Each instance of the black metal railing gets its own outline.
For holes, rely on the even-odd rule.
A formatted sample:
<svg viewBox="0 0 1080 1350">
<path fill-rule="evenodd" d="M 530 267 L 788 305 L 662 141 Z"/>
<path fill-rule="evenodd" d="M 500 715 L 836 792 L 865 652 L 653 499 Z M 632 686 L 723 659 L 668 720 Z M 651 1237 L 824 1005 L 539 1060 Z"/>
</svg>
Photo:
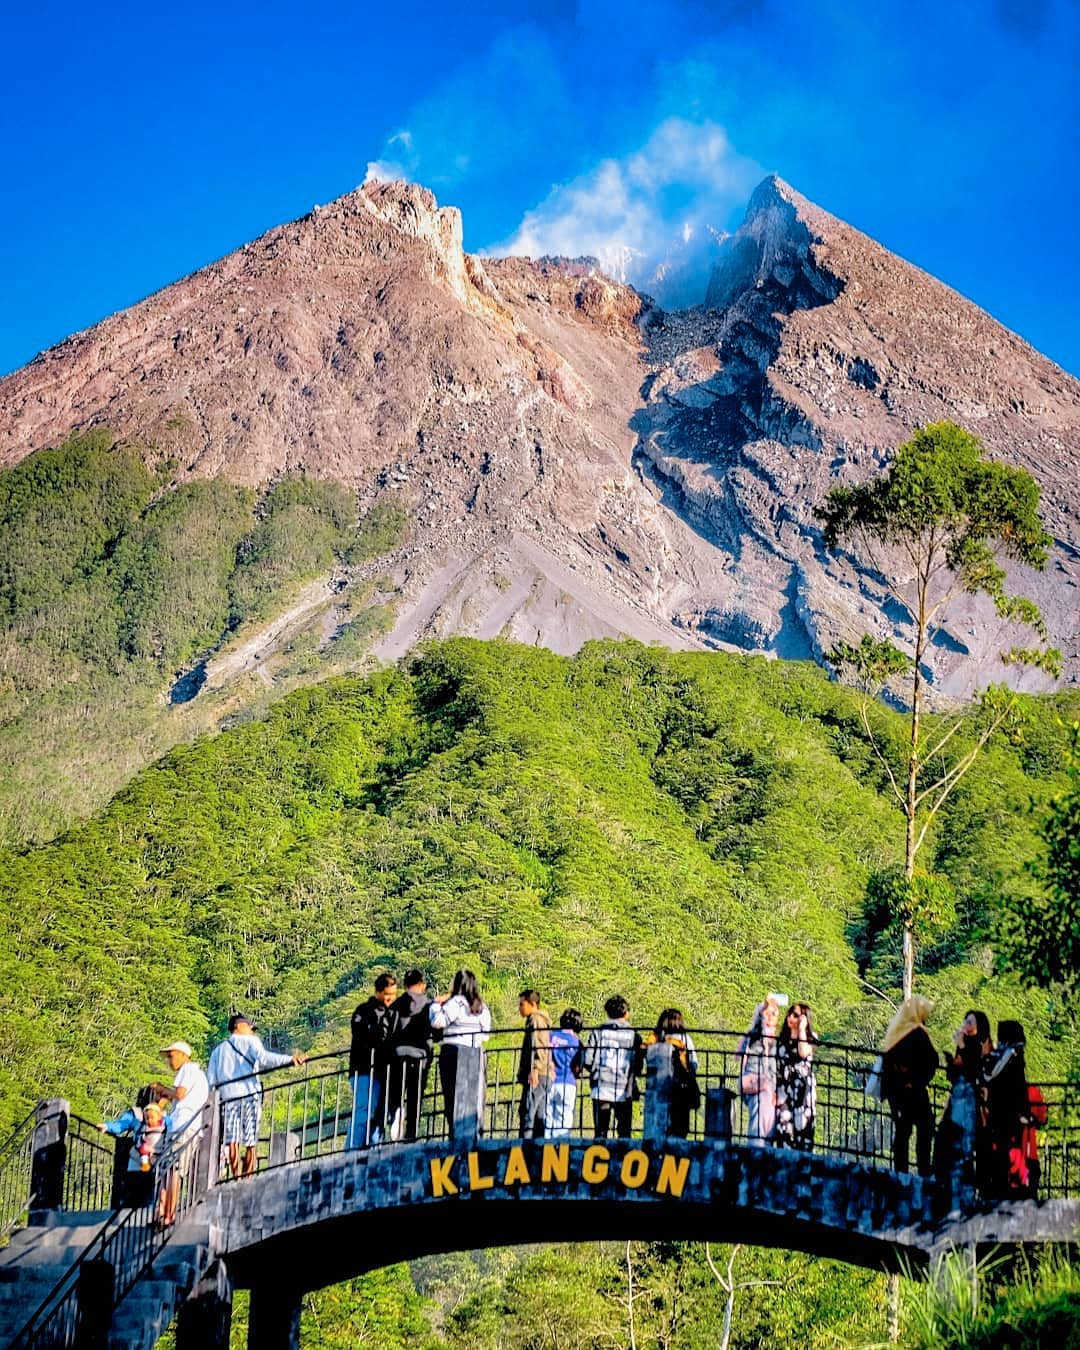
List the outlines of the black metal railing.
<svg viewBox="0 0 1080 1350">
<path fill-rule="evenodd" d="M 96 1125 L 73 1113 L 69 1118 L 67 1137 L 67 1153 L 64 1167 L 63 1208 L 68 1212 L 105 1210 L 111 1208 L 115 1159 L 113 1143 L 106 1141 Z"/>
<path fill-rule="evenodd" d="M 435 1044 L 431 1066 L 414 1059 L 394 1059 L 356 1080 L 349 1072 L 346 1051 L 310 1058 L 304 1066 L 267 1072 L 258 1085 L 260 1113 L 256 1164 L 260 1169 L 362 1147 L 375 1147 L 414 1138 L 426 1141 L 449 1140 L 453 1134 L 453 1114 L 439 1072 L 444 1045 Z M 814 1047 L 813 1062 L 816 1102 L 812 1146 L 814 1151 L 843 1156 L 870 1167 L 892 1168 L 893 1126 L 887 1104 L 867 1095 L 866 1086 L 878 1052 L 841 1043 L 821 1042 Z M 687 1138 L 727 1137 L 741 1143 L 752 1142 L 749 1101 L 740 1094 L 742 1058 L 739 1033 L 707 1029 L 690 1031 L 696 1053 L 701 1104 L 690 1112 Z M 1047 1124 L 1039 1131 L 1041 1162 L 1039 1198 L 1069 1197 L 1080 1193 L 1080 1085 L 1058 1082 L 1041 1085 L 1048 1112 Z M 482 1049 L 483 1092 L 477 1101 L 477 1133 L 486 1138 L 518 1138 L 521 1089 L 518 1079 L 522 1031 L 493 1030 Z M 595 1138 L 596 1129 L 589 1077 L 578 1078 L 568 1129 L 569 1137 Z M 631 1111 L 631 1133 L 640 1136 L 644 1131 L 647 1078 L 640 1074 Z M 943 1072 L 929 1086 L 935 1120 L 942 1118 L 951 1090 Z M 242 1155 L 235 1175 L 224 1143 L 218 1161 L 221 1181 L 243 1174 Z M 229 1137 L 229 1111 L 238 1122 L 240 1107 L 219 1103 L 222 1139 Z M 254 1077 L 241 1085 L 256 1088 Z"/>
<path fill-rule="evenodd" d="M 13 1344 L 21 1347 L 72 1346 L 84 1339 L 88 1318 L 106 1326 L 113 1310 L 156 1259 L 174 1230 L 213 1185 L 247 1175 L 245 1131 L 257 1115 L 252 1163 L 259 1170 L 361 1148 L 376 1148 L 401 1142 L 520 1138 L 522 1029 L 492 1031 L 481 1048 L 462 1050 L 449 1041 L 434 1045 L 431 1060 L 391 1057 L 367 1074 L 350 1074 L 348 1052 L 342 1050 L 310 1058 L 305 1064 L 239 1080 L 228 1089 L 242 1096 L 208 1103 L 200 1134 L 179 1151 L 173 1144 L 160 1156 L 144 1189 L 148 1202 L 138 1207 L 118 1203 L 90 1244 L 39 1307 Z M 892 1167 L 892 1123 L 887 1104 L 866 1093 L 877 1051 L 840 1043 L 820 1042 L 813 1053 L 816 1106 L 811 1148 L 883 1170 Z M 740 1033 L 706 1029 L 692 1031 L 700 1103 L 687 1114 L 685 1138 L 753 1142 L 751 1110 L 739 1087 L 744 1067 Z M 1039 1199 L 1080 1195 L 1080 1083 L 1041 1083 L 1048 1118 L 1041 1132 Z M 116 1182 L 112 1150 L 98 1138 L 95 1125 L 71 1116 L 62 1203 L 70 1209 L 98 1210 Z M 0 1155 L 0 1219 L 11 1225 L 28 1206 L 22 1195 L 30 1185 L 36 1112 L 13 1131 Z M 550 1122 L 544 1137 L 593 1139 L 599 1137 L 588 1073 L 576 1080 L 562 1120 Z M 630 1135 L 639 1137 L 656 1127 L 655 1107 L 649 1124 L 649 1078 L 642 1055 L 626 1123 Z M 929 1086 L 935 1120 L 942 1117 L 951 1090 L 942 1073 Z"/>
<path fill-rule="evenodd" d="M 143 1204 L 119 1204 L 112 1209 L 100 1230 L 40 1304 L 11 1345 L 22 1350 L 43 1350 L 94 1343 L 110 1322 L 116 1307 L 153 1263 L 175 1231 L 205 1194 L 210 1177 L 207 1157 L 216 1144 L 215 1113 L 207 1107 L 202 1128 L 167 1145 L 147 1175 L 140 1178 Z M 82 1208 L 95 1209 L 89 1202 L 103 1184 L 105 1196 L 115 1184 L 112 1150 L 95 1144 L 108 1158 L 107 1172 L 95 1156 L 72 1184 L 74 1195 L 84 1202 Z M 81 1125 L 96 1132 L 96 1127 L 80 1121 Z"/>
<path fill-rule="evenodd" d="M 20 1226 L 26 1217 L 34 1199 L 33 1164 L 34 1138 L 37 1121 L 37 1109 L 28 1114 L 9 1134 L 0 1147 L 0 1242 L 4 1241 L 14 1229 Z"/>
</svg>

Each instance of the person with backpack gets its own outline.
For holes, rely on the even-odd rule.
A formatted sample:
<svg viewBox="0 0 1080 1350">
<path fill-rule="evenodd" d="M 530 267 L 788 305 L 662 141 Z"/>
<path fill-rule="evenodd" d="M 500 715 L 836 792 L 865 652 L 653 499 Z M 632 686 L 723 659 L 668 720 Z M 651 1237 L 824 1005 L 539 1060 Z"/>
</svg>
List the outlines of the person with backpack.
<svg viewBox="0 0 1080 1350">
<path fill-rule="evenodd" d="M 915 994 L 902 1003 L 886 1028 L 881 1057 L 880 1094 L 887 1104 L 893 1123 L 893 1169 L 899 1172 L 908 1171 L 910 1138 L 915 1133 L 917 1170 L 922 1177 L 931 1177 L 934 1122 L 928 1087 L 941 1063 L 925 1026 L 933 1006 L 928 999 Z"/>
<path fill-rule="evenodd" d="M 583 1022 L 582 1013 L 569 1007 L 560 1015 L 558 1028 L 553 1028 L 549 1034 L 554 1074 L 548 1094 L 545 1116 L 544 1135 L 549 1138 L 569 1138 L 573 1125 L 577 1091 L 577 1081 L 583 1071 L 583 1052 L 580 1038 Z"/>
<path fill-rule="evenodd" d="M 644 1040 L 645 1049 L 654 1044 L 668 1044 L 672 1049 L 672 1069 L 673 1079 L 669 1110 L 667 1135 L 674 1138 L 688 1138 L 691 1113 L 701 1106 L 701 1094 L 697 1079 L 698 1059 L 692 1039 L 685 1027 L 683 1015 L 679 1009 L 670 1008 L 662 1011 L 655 1028 Z"/>
<path fill-rule="evenodd" d="M 595 1134 L 597 1138 L 607 1138 L 614 1114 L 617 1136 L 626 1138 L 631 1134 L 633 1105 L 637 1092 L 636 1078 L 641 1072 L 643 1056 L 641 1036 L 628 1023 L 629 1004 L 622 995 L 614 995 L 603 1005 L 609 1020 L 589 1033 L 584 1056 L 584 1063 L 590 1077 L 593 1105 Z"/>
<path fill-rule="evenodd" d="M 253 1175 L 257 1165 L 257 1149 L 262 1107 L 262 1089 L 257 1076 L 261 1071 L 305 1063 L 305 1056 L 301 1054 L 278 1053 L 267 1050 L 244 1014 L 234 1014 L 229 1018 L 227 1039 L 215 1047 L 211 1054 L 207 1069 L 207 1078 L 211 1089 L 217 1090 L 222 1113 L 221 1143 L 225 1146 L 229 1171 L 234 1178 Z M 240 1158 L 241 1145 L 244 1149 L 242 1164 Z"/>
</svg>

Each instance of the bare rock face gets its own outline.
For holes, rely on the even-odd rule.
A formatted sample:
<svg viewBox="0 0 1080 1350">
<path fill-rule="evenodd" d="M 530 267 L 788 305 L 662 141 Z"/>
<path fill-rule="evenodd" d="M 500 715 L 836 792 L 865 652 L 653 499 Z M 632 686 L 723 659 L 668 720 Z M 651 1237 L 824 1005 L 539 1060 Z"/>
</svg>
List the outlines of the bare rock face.
<svg viewBox="0 0 1080 1350">
<path fill-rule="evenodd" d="M 1014 580 L 1043 606 L 1073 681 L 1080 671 L 1078 624 L 1080 385 L 969 302 L 816 207 L 775 178 L 758 187 L 740 231 L 723 243 L 704 306 L 666 314 L 585 259 L 477 259 L 462 253 L 460 215 L 414 184 L 370 184 L 289 224 L 46 352 L 0 383 L 0 466 L 94 424 L 155 447 L 178 460 L 178 476 L 220 474 L 256 486 L 296 470 L 353 484 L 364 506 L 387 491 L 407 501 L 413 521 L 410 545 L 394 561 L 405 592 L 398 625 L 381 649 L 391 657 L 429 633 L 503 634 L 570 652 L 589 637 L 623 633 L 680 646 L 729 646 L 787 656 L 814 656 L 868 628 L 904 642 L 907 629 L 872 576 L 852 559 L 825 555 L 811 511 L 834 483 L 869 477 L 918 424 L 949 417 L 979 434 L 994 455 L 1029 468 L 1043 488 L 1046 516 L 1058 543 L 1046 574 Z M 958 696 L 1002 673 L 995 652 L 1007 645 L 986 606 L 962 605 L 936 648 L 932 674 L 941 696 Z"/>
<path fill-rule="evenodd" d="M 775 177 L 756 189 L 744 223 L 715 267 L 704 310 L 660 317 L 648 333 L 656 372 L 648 387 L 636 456 L 645 478 L 726 557 L 721 578 L 711 573 L 707 587 L 688 587 L 682 568 L 663 578 L 660 592 L 677 623 L 748 648 L 819 657 L 836 641 L 869 629 L 905 645 L 911 632 L 881 586 L 854 559 L 825 555 L 812 511 L 835 482 L 863 480 L 885 467 L 889 453 L 920 424 L 950 418 L 978 434 L 993 456 L 1028 469 L 1042 486 L 1044 514 L 1058 542 L 1045 574 L 1013 575 L 1012 584 L 1039 601 L 1066 656 L 1068 680 L 1080 671 L 1079 511 L 1080 385 L 964 298 L 808 202 Z M 932 671 L 939 696 L 960 696 L 990 679 L 1017 678 L 997 661 L 997 652 L 1024 634 L 1003 634 L 988 602 L 965 599 L 950 610 L 951 624 L 938 635 Z M 1041 676 L 1026 675 L 1031 687 L 1046 687 Z"/>
</svg>

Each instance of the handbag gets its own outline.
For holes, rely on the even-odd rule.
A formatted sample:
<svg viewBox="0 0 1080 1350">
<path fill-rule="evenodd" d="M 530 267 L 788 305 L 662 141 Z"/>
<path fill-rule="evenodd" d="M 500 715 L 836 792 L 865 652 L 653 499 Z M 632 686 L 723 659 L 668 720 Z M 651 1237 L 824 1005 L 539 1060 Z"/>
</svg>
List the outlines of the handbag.
<svg viewBox="0 0 1080 1350">
<path fill-rule="evenodd" d="M 762 1079 L 760 1074 L 755 1072 L 743 1072 L 740 1077 L 740 1094 L 744 1097 L 759 1095 L 762 1089 Z"/>
</svg>

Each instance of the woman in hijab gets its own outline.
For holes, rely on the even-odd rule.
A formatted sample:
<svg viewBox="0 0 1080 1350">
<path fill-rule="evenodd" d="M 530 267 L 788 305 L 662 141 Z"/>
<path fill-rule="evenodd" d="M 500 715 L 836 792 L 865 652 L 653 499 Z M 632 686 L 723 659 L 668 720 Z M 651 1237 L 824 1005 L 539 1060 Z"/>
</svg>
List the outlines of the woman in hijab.
<svg viewBox="0 0 1080 1350">
<path fill-rule="evenodd" d="M 747 1104 L 748 1112 L 747 1142 L 752 1146 L 760 1146 L 772 1140 L 775 1125 L 777 1088 L 776 1079 L 776 1036 L 779 1019 L 779 1002 L 771 993 L 756 1009 L 751 1025 L 739 1043 L 740 1067 L 740 1092 Z"/>
<path fill-rule="evenodd" d="M 946 1065 L 946 1074 L 953 1088 L 939 1134 L 940 1159 L 938 1169 L 941 1175 L 961 1169 L 960 1174 L 970 1175 L 969 1168 L 973 1162 L 975 1185 L 983 1192 L 987 1191 L 992 1175 L 989 1141 L 989 1091 L 987 1073 L 993 1062 L 994 1049 L 988 1015 L 980 1010 L 969 1010 L 956 1034 L 954 1053 Z M 969 1133 L 973 1129 L 973 1142 Z"/>
<path fill-rule="evenodd" d="M 916 1161 L 919 1175 L 931 1176 L 933 1118 L 928 1089 L 940 1062 L 925 1026 L 933 1005 L 926 998 L 916 995 L 904 1000 L 886 1030 L 882 1048 L 882 1095 L 888 1105 L 893 1124 L 893 1166 L 895 1171 L 907 1171 L 909 1167 L 909 1148 L 912 1131 L 916 1137 Z"/>
<path fill-rule="evenodd" d="M 1031 1122 L 1025 1060 L 1026 1037 L 1020 1022 L 1004 1018 L 998 1024 L 998 1048 L 987 1069 L 989 1154 L 987 1188 L 993 1198 L 1004 1198 L 1011 1194 L 1025 1196 L 1029 1189 L 1029 1169 L 1024 1147 L 1024 1128 Z"/>
</svg>

